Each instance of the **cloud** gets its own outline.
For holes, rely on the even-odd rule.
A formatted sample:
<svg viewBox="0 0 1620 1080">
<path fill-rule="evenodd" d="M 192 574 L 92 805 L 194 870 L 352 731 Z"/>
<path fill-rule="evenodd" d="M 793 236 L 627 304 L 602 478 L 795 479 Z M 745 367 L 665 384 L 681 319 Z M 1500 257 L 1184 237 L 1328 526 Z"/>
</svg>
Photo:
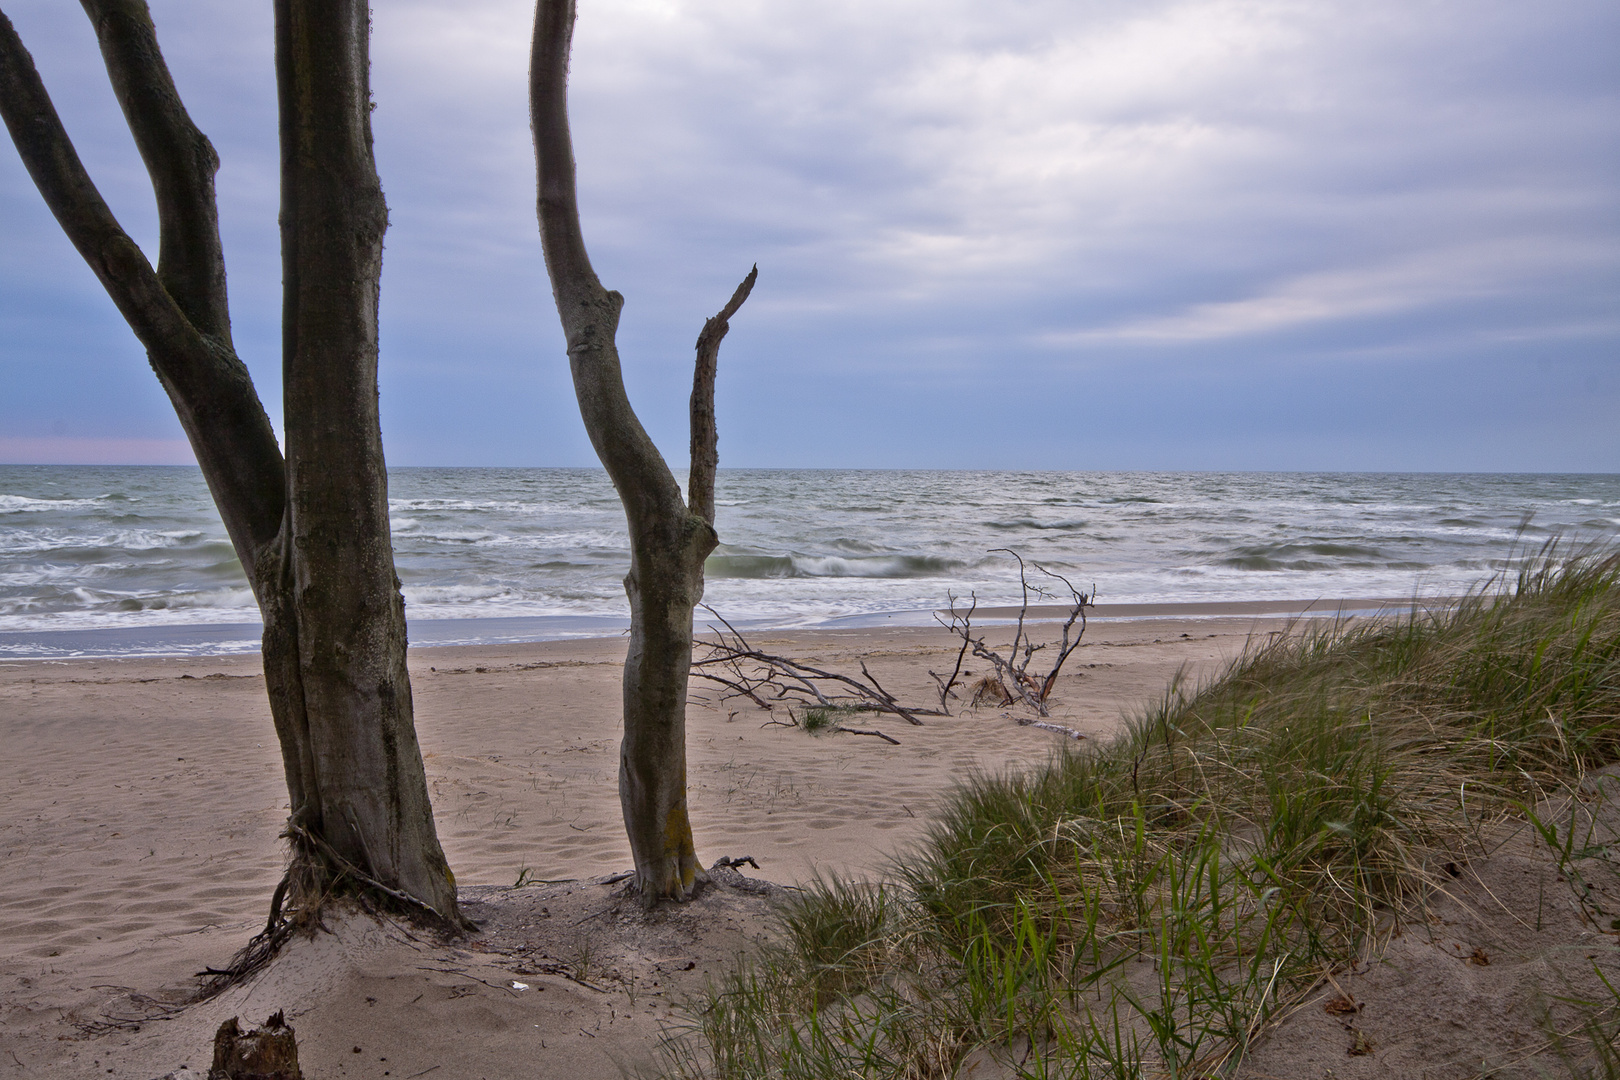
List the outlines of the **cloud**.
<svg viewBox="0 0 1620 1080">
<path fill-rule="evenodd" d="M 1313 324 L 1406 312 L 1469 300 L 1481 300 L 1514 295 L 1527 281 L 1582 263 L 1612 271 L 1620 268 L 1620 253 L 1599 245 L 1540 244 L 1533 239 L 1507 239 L 1415 254 L 1385 265 L 1296 275 L 1239 300 L 1195 303 L 1176 313 L 1101 328 L 1052 333 L 1043 339 L 1048 344 L 1115 341 L 1170 343 L 1200 343 L 1262 334 Z M 1602 332 L 1616 323 L 1612 320 L 1583 323 L 1574 328 L 1549 328 L 1552 334 Z"/>
<path fill-rule="evenodd" d="M 1620 432 L 1560 429 L 1556 416 L 1583 416 L 1620 350 L 1613 300 L 1620 287 L 1620 72 L 1611 61 L 1620 11 L 1605 0 L 1370 0 L 1356 5 L 1283 0 L 1033 0 L 993 5 L 957 0 L 582 0 L 569 90 L 586 237 L 599 275 L 628 298 L 620 340 L 632 392 L 664 446 L 682 446 L 692 337 L 753 262 L 761 281 L 726 342 L 720 390 L 727 462 L 917 464 L 951 402 L 987 403 L 1012 379 L 1044 380 L 1059 397 L 1092 382 L 1152 402 L 1197 377 L 1204 409 L 1135 412 L 1106 449 L 1109 462 L 1389 462 L 1388 402 L 1367 400 L 1362 457 L 1350 425 L 1312 451 L 1312 430 L 1278 418 L 1355 400 L 1368 357 L 1423 365 L 1426 429 L 1404 445 L 1410 467 L 1457 463 L 1469 422 L 1522 431 L 1525 464 L 1620 468 Z M 538 244 L 526 104 L 528 0 L 401 0 L 374 11 L 375 146 L 392 214 L 383 284 L 384 427 L 394 460 L 583 465 L 593 460 L 578 426 Z M 112 367 L 144 379 L 139 355 L 13 161 L 0 161 L 0 328 L 0 434 L 31 435 L 37 415 L 78 417 L 82 436 L 152 437 L 162 395 L 134 400 Z M 237 339 L 274 414 L 279 366 L 274 102 L 266 8 L 188 0 L 152 0 L 161 36 L 191 110 L 222 151 L 220 186 Z M 107 197 L 143 243 L 152 241 L 151 198 L 80 15 L 50 0 L 8 4 Z M 1031 432 L 1015 411 L 982 410 L 991 443 L 1022 446 L 1017 464 L 1090 460 L 1101 432 L 1053 422 Z M 1518 402 L 1459 411 L 1434 398 L 1469 384 L 1482 363 L 1521 387 Z M 1324 380 L 1306 385 L 1275 376 L 1306 359 Z M 1557 381 L 1537 375 L 1548 361 L 1575 374 Z M 54 332 L 73 347 L 45 364 Z"/>
</svg>

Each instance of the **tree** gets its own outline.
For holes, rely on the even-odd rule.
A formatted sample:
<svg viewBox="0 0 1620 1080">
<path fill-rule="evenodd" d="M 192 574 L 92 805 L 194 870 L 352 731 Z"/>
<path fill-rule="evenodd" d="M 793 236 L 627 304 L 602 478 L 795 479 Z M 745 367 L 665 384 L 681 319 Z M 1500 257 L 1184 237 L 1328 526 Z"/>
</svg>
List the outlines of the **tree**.
<svg viewBox="0 0 1620 1080">
<path fill-rule="evenodd" d="M 213 147 L 189 119 L 164 61 L 145 0 L 84 0 L 113 88 L 151 178 L 159 214 L 160 250 L 157 270 L 120 226 L 84 169 L 27 51 L 7 18 L 0 12 L 0 113 L 44 200 L 133 330 L 178 414 L 261 610 L 266 684 L 289 787 L 292 862 L 274 907 L 288 889 L 294 905 L 310 911 L 330 894 L 371 890 L 460 924 L 454 882 L 436 835 L 412 711 L 403 609 L 390 541 L 376 383 L 378 285 L 387 212 L 371 152 L 367 6 L 360 0 L 275 0 L 281 150 L 285 459 L 248 373 L 232 343 L 213 179 L 219 163 Z"/>
<path fill-rule="evenodd" d="M 631 567 L 625 583 L 631 609 L 631 631 L 623 678 L 624 729 L 619 774 L 621 804 L 635 864 L 634 885 L 649 908 L 661 898 L 686 899 L 704 875 L 694 849 L 686 802 L 685 712 L 692 651 L 693 608 L 702 599 L 704 561 L 716 546 L 713 488 L 718 457 L 714 407 L 714 385 L 719 345 L 757 278 L 756 267 L 699 335 L 691 404 L 691 459 L 687 499 L 627 400 L 615 338 L 623 295 L 604 288 L 589 262 L 579 221 L 574 162 L 566 105 L 567 69 L 576 10 L 573 0 L 539 0 L 531 53 L 531 118 L 537 157 L 539 222 L 546 263 L 562 327 L 579 407 L 591 442 L 615 486 L 625 510 L 631 541 Z"/>
</svg>

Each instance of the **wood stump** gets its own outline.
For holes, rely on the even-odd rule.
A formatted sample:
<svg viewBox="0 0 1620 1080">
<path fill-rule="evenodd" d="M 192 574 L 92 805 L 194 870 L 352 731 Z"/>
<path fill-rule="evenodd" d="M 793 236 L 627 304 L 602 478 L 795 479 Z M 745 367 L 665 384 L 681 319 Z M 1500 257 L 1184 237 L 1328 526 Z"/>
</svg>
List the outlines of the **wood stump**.
<svg viewBox="0 0 1620 1080">
<path fill-rule="evenodd" d="M 286 1024 L 283 1012 L 278 1011 L 268 1018 L 263 1027 L 243 1032 L 236 1017 L 222 1023 L 216 1034 L 212 1066 L 207 1080 L 304 1080 L 298 1062 L 294 1029 Z"/>
</svg>

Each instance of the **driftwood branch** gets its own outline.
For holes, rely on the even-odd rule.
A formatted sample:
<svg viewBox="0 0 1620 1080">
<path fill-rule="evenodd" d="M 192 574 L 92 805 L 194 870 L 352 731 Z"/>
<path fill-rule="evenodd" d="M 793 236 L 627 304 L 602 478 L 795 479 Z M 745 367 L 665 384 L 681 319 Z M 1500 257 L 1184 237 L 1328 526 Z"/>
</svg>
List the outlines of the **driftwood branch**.
<svg viewBox="0 0 1620 1080">
<path fill-rule="evenodd" d="M 948 713 L 948 699 L 958 697 L 954 690 L 961 674 L 963 663 L 971 642 L 971 619 L 977 607 L 977 594 L 970 594 L 970 603 L 966 611 L 958 615 L 957 608 L 957 597 L 953 594 L 947 593 L 951 622 L 945 625 L 954 626 L 959 618 L 963 629 L 961 646 L 958 651 L 953 669 L 949 677 L 945 678 L 930 669 L 929 674 L 938 684 L 940 711 Z"/>
<path fill-rule="evenodd" d="M 1078 730 L 1049 722 L 1027 718 L 1021 718 L 1014 721 L 1018 724 L 1065 735 L 1073 740 L 1083 740 L 1087 737 Z"/>
<path fill-rule="evenodd" d="M 975 635 L 971 620 L 978 603 L 975 595 L 966 612 L 958 611 L 956 597 L 950 597 L 949 619 L 935 618 L 961 640 L 956 670 L 948 681 L 931 672 L 939 685 L 942 706 L 956 684 L 964 653 L 968 652 L 990 665 L 994 673 L 981 679 L 975 690 L 972 703 L 979 704 L 991 699 L 1002 705 L 1020 702 L 1044 718 L 1049 716 L 1048 702 L 1064 663 L 1079 645 L 1086 627 L 1086 609 L 1093 605 L 1094 593 L 1082 593 L 1066 578 L 1038 564 L 1029 564 L 1011 549 L 993 549 L 1010 555 L 1018 562 L 1022 597 L 1013 638 L 1006 655 L 988 646 L 982 633 Z M 1028 569 L 1031 565 L 1044 576 L 1062 583 L 1069 593 L 1070 609 L 1057 643 L 1037 642 L 1030 635 L 1025 622 L 1032 599 L 1056 599 L 1055 591 L 1030 581 Z M 1031 673 L 1030 667 L 1036 653 L 1046 651 L 1053 645 L 1052 661 L 1045 673 Z M 1068 729 L 1063 732 L 1081 737 Z"/>
<path fill-rule="evenodd" d="M 904 705 L 878 682 L 862 662 L 864 681 L 757 649 L 723 617 L 705 604 L 704 609 L 722 625 L 709 627 L 716 640 L 697 643 L 707 652 L 692 661 L 692 676 L 725 687 L 724 697 L 745 697 L 769 711 L 778 705 L 812 707 L 858 706 L 866 710 L 899 716 L 915 726 L 924 724 L 920 717 L 949 715 L 941 710 Z"/>
<path fill-rule="evenodd" d="M 837 726 L 832 729 L 838 732 L 860 735 L 875 736 L 893 745 L 901 745 L 899 740 L 881 731 L 873 729 L 857 729 L 841 726 Z"/>
</svg>

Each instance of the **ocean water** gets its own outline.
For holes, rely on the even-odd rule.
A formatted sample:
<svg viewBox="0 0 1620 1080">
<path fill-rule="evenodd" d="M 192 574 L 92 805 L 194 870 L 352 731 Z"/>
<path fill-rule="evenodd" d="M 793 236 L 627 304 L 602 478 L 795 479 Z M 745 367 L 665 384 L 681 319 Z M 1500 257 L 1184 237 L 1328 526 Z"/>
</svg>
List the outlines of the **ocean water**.
<svg viewBox="0 0 1620 1080">
<path fill-rule="evenodd" d="M 708 563 L 706 601 L 729 619 L 753 625 L 808 626 L 925 616 L 953 594 L 1001 605 L 1018 597 L 1016 564 L 999 549 L 1012 549 L 1111 603 L 1449 595 L 1471 587 L 1553 536 L 1611 542 L 1620 531 L 1620 475 L 1334 474 L 721 470 L 716 488 L 720 547 Z M 0 466 L 0 656 L 231 651 L 255 648 L 257 611 L 197 469 L 154 467 Z M 622 512 L 605 474 L 595 469 L 411 469 L 390 472 L 391 518 L 413 642 L 469 643 L 613 633 L 628 621 L 622 579 L 629 562 Z"/>
</svg>

